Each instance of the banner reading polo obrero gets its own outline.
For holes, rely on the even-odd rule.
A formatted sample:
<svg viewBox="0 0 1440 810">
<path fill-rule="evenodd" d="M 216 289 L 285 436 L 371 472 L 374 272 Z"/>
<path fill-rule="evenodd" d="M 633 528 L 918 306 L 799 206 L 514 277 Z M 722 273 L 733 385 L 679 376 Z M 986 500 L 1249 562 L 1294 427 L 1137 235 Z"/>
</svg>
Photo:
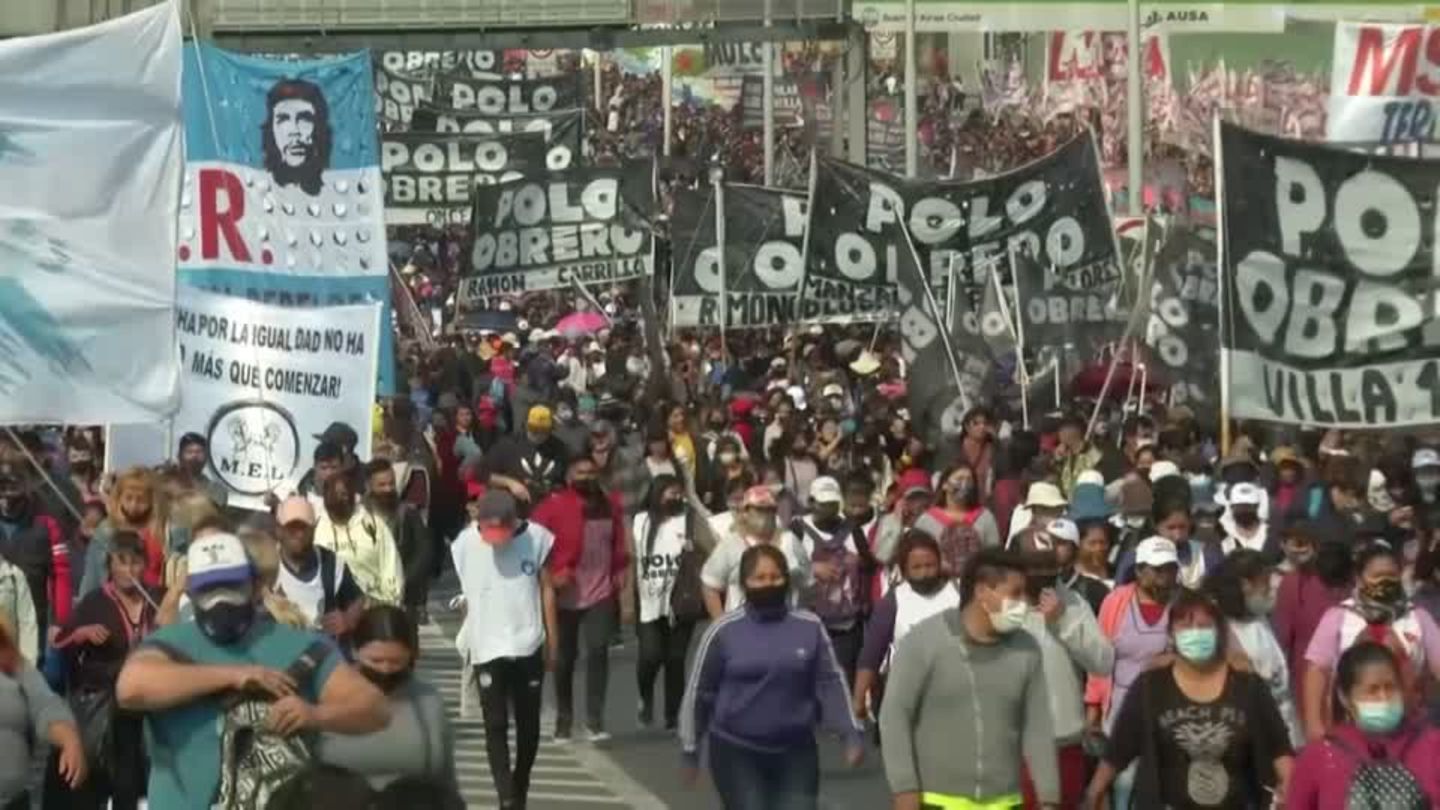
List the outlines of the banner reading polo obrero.
<svg viewBox="0 0 1440 810">
<path fill-rule="evenodd" d="M 183 132 L 180 109 L 181 29 L 177 4 L 165 3 L 94 27 L 0 42 L 0 301 L 0 422 L 159 422 L 177 407 L 179 371 L 174 348 L 176 216 L 183 166 Z"/>
<path fill-rule="evenodd" d="M 1220 134 L 1223 198 L 1222 203 L 1223 345 L 1229 349 L 1229 404 L 1232 417 L 1347 428 L 1399 427 L 1440 422 L 1440 320 L 1435 315 L 1436 212 L 1440 162 L 1373 156 L 1278 139 L 1224 124 Z"/>
<path fill-rule="evenodd" d="M 372 70 L 368 51 L 318 60 L 274 60 L 228 52 L 210 45 L 186 45 L 184 82 L 187 161 L 185 185 L 181 198 L 179 255 L 182 281 L 217 292 L 285 306 L 311 307 L 377 301 L 389 309 L 388 270 Z M 392 391 L 393 349 L 388 328 L 381 333 L 381 393 Z"/>
<path fill-rule="evenodd" d="M 497 184 L 475 186 L 469 275 L 460 289 L 461 303 L 487 296 L 519 294 L 537 290 L 570 288 L 574 284 L 608 283 L 650 275 L 653 267 L 652 239 L 648 224 L 651 208 L 644 183 L 636 182 L 636 167 L 579 167 Z"/>
<path fill-rule="evenodd" d="M 1400 144 L 1432 143 L 1436 142 L 1436 97 L 1440 95 L 1440 27 L 1426 25 L 1342 22 L 1335 25 L 1335 40 L 1326 134 L 1328 141 L 1389 147 Z"/>
<path fill-rule="evenodd" d="M 352 426 L 361 439 L 355 453 L 361 458 L 369 458 L 371 409 L 375 398 L 381 307 L 375 303 L 304 310 L 272 306 L 189 288 L 181 288 L 175 322 L 182 361 L 183 404 L 174 419 L 176 433 L 197 433 L 208 438 L 213 475 L 230 489 L 229 505 L 264 510 L 266 493 L 290 491 L 309 467 L 318 433 L 337 420 Z"/>
</svg>

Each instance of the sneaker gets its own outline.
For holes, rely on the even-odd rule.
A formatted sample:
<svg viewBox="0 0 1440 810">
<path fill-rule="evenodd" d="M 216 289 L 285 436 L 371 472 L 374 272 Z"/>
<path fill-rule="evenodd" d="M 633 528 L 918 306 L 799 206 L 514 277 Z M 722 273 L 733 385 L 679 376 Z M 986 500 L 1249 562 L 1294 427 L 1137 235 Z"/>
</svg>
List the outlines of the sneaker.
<svg viewBox="0 0 1440 810">
<path fill-rule="evenodd" d="M 592 744 L 597 744 L 610 741 L 612 738 L 611 734 L 603 730 L 590 729 L 588 732 L 588 742 Z"/>
<path fill-rule="evenodd" d="M 554 733 L 552 740 L 553 744 L 563 745 L 572 742 L 572 735 L 570 729 L 561 729 L 557 728 Z"/>
<path fill-rule="evenodd" d="M 664 728 L 666 732 L 675 732 L 678 728 L 678 719 L 674 718 L 667 718 L 664 723 Z"/>
<path fill-rule="evenodd" d="M 641 729 L 648 730 L 652 729 L 654 725 L 654 714 L 652 705 L 643 701 L 639 703 L 638 718 L 638 722 Z"/>
</svg>

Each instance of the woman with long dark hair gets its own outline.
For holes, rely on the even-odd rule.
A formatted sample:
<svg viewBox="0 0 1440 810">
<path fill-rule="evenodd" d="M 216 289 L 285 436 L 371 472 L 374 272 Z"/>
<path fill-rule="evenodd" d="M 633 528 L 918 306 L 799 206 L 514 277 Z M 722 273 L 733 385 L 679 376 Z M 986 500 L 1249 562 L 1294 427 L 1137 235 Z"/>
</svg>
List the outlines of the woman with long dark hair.
<svg viewBox="0 0 1440 810">
<path fill-rule="evenodd" d="M 1335 669 L 1334 723 L 1323 739 L 1306 747 L 1298 756 L 1284 805 L 1289 810 L 1344 810 L 1355 807 L 1375 807 L 1390 810 L 1422 810 L 1440 805 L 1440 730 L 1406 719 L 1401 668 L 1391 650 L 1375 641 L 1361 641 L 1342 653 Z"/>
<path fill-rule="evenodd" d="M 1266 684 L 1256 674 L 1233 667 L 1227 658 L 1230 636 L 1227 618 L 1213 602 L 1198 592 L 1184 589 L 1170 607 L 1168 632 L 1174 655 L 1170 664 L 1144 672 L 1129 690 L 1110 733 L 1107 749 L 1087 792 L 1087 807 L 1100 806 L 1118 775 L 1132 763 L 1138 763 L 1129 806 L 1136 808 L 1201 807 L 1240 810 L 1271 805 L 1272 796 L 1284 789 L 1293 759 L 1287 730 Z"/>
<path fill-rule="evenodd" d="M 666 729 L 673 730 L 676 726 L 685 684 L 684 669 L 686 655 L 695 625 L 695 618 L 674 616 L 670 599 L 679 574 L 682 555 L 697 548 L 690 535 L 690 519 L 687 513 L 685 488 L 677 476 L 661 474 L 653 480 L 647 510 L 634 518 L 632 535 L 634 545 L 635 577 L 638 587 L 638 617 L 639 659 L 637 665 L 637 680 L 640 699 L 639 719 L 642 727 L 652 727 L 655 715 L 654 696 L 656 678 L 663 669 L 665 690 L 664 721 Z"/>
<path fill-rule="evenodd" d="M 428 777 L 452 786 L 457 785 L 454 758 L 454 734 L 442 699 L 436 688 L 414 674 L 420 652 L 416 625 L 403 608 L 379 604 L 362 613 L 350 637 L 357 670 L 388 697 L 390 722 L 385 729 L 370 734 L 355 736 L 323 734 L 317 748 L 319 761 L 365 775 L 372 788 L 378 789 L 405 777 Z"/>
<path fill-rule="evenodd" d="M 952 578 L 958 578 L 967 559 L 982 548 L 1001 546 L 1001 541 L 998 526 L 993 515 L 982 503 L 977 480 L 973 471 L 968 465 L 963 463 L 952 466 L 940 476 L 936 504 L 927 510 L 915 523 L 916 528 L 929 533 L 936 538 L 940 547 L 943 570 Z"/>
<path fill-rule="evenodd" d="M 853 719 L 844 677 L 823 624 L 812 615 L 789 608 L 790 574 L 785 554 L 774 546 L 762 544 L 749 547 L 741 557 L 739 572 L 746 604 L 713 622 L 700 641 L 680 717 L 679 734 L 686 763 L 684 779 L 692 785 L 697 777 L 701 745 L 707 748 L 713 781 L 727 810 L 815 810 L 818 800 L 819 770 L 815 731 L 816 722 L 845 737 L 846 764 L 857 765 L 863 757 L 862 727 Z"/>
</svg>

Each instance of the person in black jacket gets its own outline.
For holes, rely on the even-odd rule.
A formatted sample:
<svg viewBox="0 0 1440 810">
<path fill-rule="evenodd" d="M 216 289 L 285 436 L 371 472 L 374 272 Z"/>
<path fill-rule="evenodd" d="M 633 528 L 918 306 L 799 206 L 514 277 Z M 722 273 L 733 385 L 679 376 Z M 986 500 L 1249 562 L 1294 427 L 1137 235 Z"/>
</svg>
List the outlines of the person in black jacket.
<svg viewBox="0 0 1440 810">
<path fill-rule="evenodd" d="M 68 576 L 68 552 L 59 524 L 52 518 L 42 513 L 34 496 L 31 479 L 17 463 L 0 462 L 0 556 L 23 572 L 35 605 L 35 612 L 43 643 L 48 628 L 69 615 L 70 590 Z M 51 586 L 56 584 L 56 555 L 64 557 L 67 562 L 63 586 L 53 595 Z M 52 594 L 57 602 L 52 605 Z"/>
</svg>

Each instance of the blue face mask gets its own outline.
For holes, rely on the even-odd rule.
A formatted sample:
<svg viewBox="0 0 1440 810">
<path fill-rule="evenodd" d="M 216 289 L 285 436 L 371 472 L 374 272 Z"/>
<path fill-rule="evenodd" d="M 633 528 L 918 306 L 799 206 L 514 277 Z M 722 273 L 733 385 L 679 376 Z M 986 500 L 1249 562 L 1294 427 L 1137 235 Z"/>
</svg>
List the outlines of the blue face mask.
<svg viewBox="0 0 1440 810">
<path fill-rule="evenodd" d="M 1174 640 L 1176 650 L 1181 657 L 1192 663 L 1199 664 L 1208 663 L 1214 658 L 1217 647 L 1217 634 L 1215 628 L 1211 627 L 1188 628 L 1177 631 Z"/>
<path fill-rule="evenodd" d="M 1356 725 L 1365 732 L 1380 734 L 1387 734 L 1396 730 L 1401 724 L 1404 714 L 1403 704 L 1398 698 L 1387 701 L 1356 701 L 1354 714 Z"/>
</svg>

